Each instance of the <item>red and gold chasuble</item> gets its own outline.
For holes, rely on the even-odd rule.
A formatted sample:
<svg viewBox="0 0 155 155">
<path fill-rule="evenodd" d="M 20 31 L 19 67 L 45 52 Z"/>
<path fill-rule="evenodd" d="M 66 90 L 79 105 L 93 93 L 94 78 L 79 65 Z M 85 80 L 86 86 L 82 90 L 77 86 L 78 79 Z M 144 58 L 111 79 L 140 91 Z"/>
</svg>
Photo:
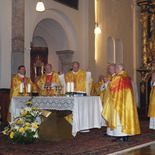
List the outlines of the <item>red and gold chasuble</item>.
<svg viewBox="0 0 155 155">
<path fill-rule="evenodd" d="M 22 84 L 24 82 L 25 78 L 23 78 L 25 77 L 21 78 Z"/>
<path fill-rule="evenodd" d="M 25 77 L 21 77 L 21 81 L 23 84 L 26 78 Z M 26 91 L 26 86 L 24 86 L 23 89 L 23 93 L 26 94 L 27 90 Z"/>
<path fill-rule="evenodd" d="M 17 96 L 20 96 L 19 92 L 20 88 L 20 84 L 24 82 L 25 81 L 27 82 L 25 83 L 31 84 L 31 86 L 32 90 L 34 86 L 30 78 L 26 77 L 22 78 L 18 75 L 20 74 L 17 74 L 12 78 L 11 83 L 10 94 L 10 98 Z M 28 96 L 28 94 L 26 92 L 26 87 L 23 88 L 23 92 L 22 96 Z"/>
<path fill-rule="evenodd" d="M 52 81 L 53 79 L 53 74 L 49 75 L 47 75 L 46 82 L 54 82 Z"/>
<path fill-rule="evenodd" d="M 16 97 L 21 95 L 19 94 L 20 88 L 20 84 L 24 82 L 24 81 L 28 84 L 30 84 L 32 89 L 34 88 L 33 82 L 32 82 L 30 78 L 27 77 L 21 78 L 19 74 L 17 74 L 12 78 L 11 82 L 10 95 L 10 100 L 12 97 Z M 28 96 L 28 94 L 26 92 L 26 87 L 23 88 L 23 92 L 22 96 Z M 11 121 L 10 117 L 11 118 L 10 114 L 8 111 L 7 121 L 10 122 Z"/>
<path fill-rule="evenodd" d="M 102 114 L 102 115 L 105 119 L 107 122 L 107 126 L 112 130 L 117 128 L 117 115 L 119 116 L 121 125 L 122 125 L 122 132 L 127 134 L 132 135 L 140 134 L 140 129 L 138 116 L 137 109 L 133 92 L 131 81 L 126 72 L 124 71 L 123 71 L 117 75 L 114 76 L 109 84 L 108 88 L 105 93 L 104 108 Z"/>
<path fill-rule="evenodd" d="M 42 88 L 43 85 L 47 82 L 54 82 L 58 84 L 59 86 L 60 84 L 60 80 L 59 82 L 58 74 L 54 72 L 53 71 L 51 75 L 43 74 L 41 76 L 38 82 L 37 81 L 37 85 L 39 89 L 39 95 L 48 95 L 48 92 L 46 88 Z M 51 89 L 50 91 L 50 95 L 56 94 L 56 90 L 55 89 Z M 49 86 L 50 88 L 50 85 Z"/>
<path fill-rule="evenodd" d="M 53 82 L 53 74 L 49 75 L 47 75 L 46 80 L 46 82 Z M 49 84 L 48 87 L 50 86 Z"/>
</svg>

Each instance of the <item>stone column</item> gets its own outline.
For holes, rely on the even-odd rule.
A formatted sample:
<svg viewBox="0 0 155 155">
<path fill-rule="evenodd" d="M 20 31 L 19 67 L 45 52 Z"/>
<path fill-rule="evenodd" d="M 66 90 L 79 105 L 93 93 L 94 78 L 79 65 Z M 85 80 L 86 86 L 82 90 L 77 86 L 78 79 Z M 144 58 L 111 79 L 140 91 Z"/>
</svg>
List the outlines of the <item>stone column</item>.
<svg viewBox="0 0 155 155">
<path fill-rule="evenodd" d="M 17 73 L 17 69 L 19 65 L 24 65 L 24 8 L 25 0 L 12 0 L 12 49 L 11 64 L 12 62 L 11 74 L 13 75 Z"/>
<path fill-rule="evenodd" d="M 72 58 L 74 51 L 70 50 L 63 50 L 61 51 L 56 51 L 56 53 L 58 56 L 61 62 L 62 70 L 65 74 L 66 72 L 67 74 L 68 70 L 69 72 L 72 66 Z"/>
</svg>

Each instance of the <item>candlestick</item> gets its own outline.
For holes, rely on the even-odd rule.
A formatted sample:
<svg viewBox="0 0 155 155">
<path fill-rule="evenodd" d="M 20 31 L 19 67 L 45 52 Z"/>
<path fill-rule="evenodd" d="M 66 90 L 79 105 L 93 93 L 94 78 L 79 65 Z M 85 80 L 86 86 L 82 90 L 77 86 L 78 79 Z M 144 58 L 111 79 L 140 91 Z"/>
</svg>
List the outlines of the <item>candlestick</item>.
<svg viewBox="0 0 155 155">
<path fill-rule="evenodd" d="M 70 91 L 73 92 L 74 92 L 74 82 L 71 82 L 70 85 Z"/>
<path fill-rule="evenodd" d="M 45 73 L 44 72 L 44 67 L 42 65 L 41 70 L 41 74 Z"/>
<path fill-rule="evenodd" d="M 34 69 L 35 74 L 36 76 L 37 71 L 36 70 L 36 66 Z"/>
<path fill-rule="evenodd" d="M 51 86 L 46 86 L 47 94 L 47 96 L 50 96 L 51 94 Z"/>
<path fill-rule="evenodd" d="M 67 92 L 71 92 L 71 83 L 69 82 L 67 82 Z"/>
<path fill-rule="evenodd" d="M 31 85 L 29 83 L 27 86 L 27 93 L 31 93 Z"/>
<path fill-rule="evenodd" d="M 19 92 L 22 93 L 23 93 L 23 83 L 20 84 L 20 88 Z"/>
</svg>

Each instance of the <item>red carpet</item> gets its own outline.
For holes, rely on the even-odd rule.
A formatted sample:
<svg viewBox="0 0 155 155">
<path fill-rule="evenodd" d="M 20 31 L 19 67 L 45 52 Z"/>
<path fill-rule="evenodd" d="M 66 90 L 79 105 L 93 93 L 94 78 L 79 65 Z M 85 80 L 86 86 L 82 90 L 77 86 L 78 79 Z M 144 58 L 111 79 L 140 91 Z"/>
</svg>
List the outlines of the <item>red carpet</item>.
<svg viewBox="0 0 155 155">
<path fill-rule="evenodd" d="M 36 155 L 72 155 L 104 155 L 122 150 L 129 148 L 146 143 L 153 141 L 155 141 L 155 131 L 148 128 L 148 121 L 141 121 L 141 128 L 142 132 L 141 135 L 137 135 L 132 137 L 130 137 L 128 142 L 112 142 L 110 141 L 114 138 L 107 137 L 107 138 L 103 137 L 103 134 L 107 128 L 103 127 L 100 129 L 93 129 L 88 133 L 83 134 L 79 137 L 71 140 L 68 140 L 60 142 L 52 142 L 40 140 L 38 140 L 33 144 L 23 145 L 25 144 L 10 144 L 5 140 L 5 136 L 2 134 L 0 134 L 0 155 L 29 155 L 35 154 Z"/>
</svg>

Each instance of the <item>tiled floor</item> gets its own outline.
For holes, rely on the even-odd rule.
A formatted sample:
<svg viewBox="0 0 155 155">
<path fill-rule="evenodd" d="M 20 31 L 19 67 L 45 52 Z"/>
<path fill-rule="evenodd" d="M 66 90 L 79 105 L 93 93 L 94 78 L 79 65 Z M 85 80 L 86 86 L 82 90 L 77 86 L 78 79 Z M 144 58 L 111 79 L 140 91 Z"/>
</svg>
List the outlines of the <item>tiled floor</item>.
<svg viewBox="0 0 155 155">
<path fill-rule="evenodd" d="M 153 144 L 137 149 L 123 153 L 119 153 L 116 155 L 155 155 L 155 144 Z"/>
</svg>

